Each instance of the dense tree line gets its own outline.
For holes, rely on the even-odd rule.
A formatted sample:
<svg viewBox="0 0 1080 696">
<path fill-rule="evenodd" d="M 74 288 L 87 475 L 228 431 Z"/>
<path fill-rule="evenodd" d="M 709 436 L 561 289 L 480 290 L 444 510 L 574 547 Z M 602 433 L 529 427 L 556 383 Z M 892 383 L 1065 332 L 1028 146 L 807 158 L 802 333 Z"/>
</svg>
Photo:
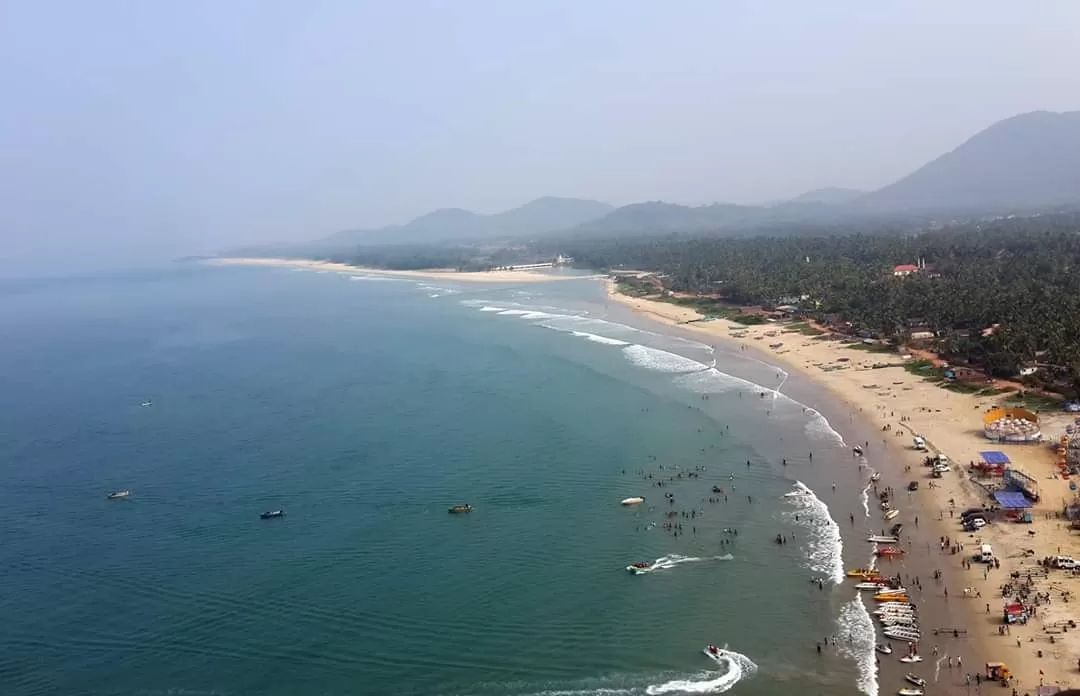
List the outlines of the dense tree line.
<svg viewBox="0 0 1080 696">
<path fill-rule="evenodd" d="M 866 235 L 732 239 L 589 240 L 564 247 L 582 266 L 607 269 L 628 268 L 660 272 L 665 288 L 712 296 L 725 303 L 773 306 L 794 302 L 808 315 L 819 320 L 851 322 L 853 329 L 903 341 L 913 329 L 936 332 L 939 350 L 950 356 L 981 365 L 997 376 L 1014 376 L 1023 365 L 1037 363 L 1055 366 L 1057 376 L 1080 376 L 1080 215 L 1062 214 L 972 223 L 916 235 Z M 894 265 L 918 263 L 925 259 L 926 269 L 906 277 L 893 276 Z"/>
</svg>

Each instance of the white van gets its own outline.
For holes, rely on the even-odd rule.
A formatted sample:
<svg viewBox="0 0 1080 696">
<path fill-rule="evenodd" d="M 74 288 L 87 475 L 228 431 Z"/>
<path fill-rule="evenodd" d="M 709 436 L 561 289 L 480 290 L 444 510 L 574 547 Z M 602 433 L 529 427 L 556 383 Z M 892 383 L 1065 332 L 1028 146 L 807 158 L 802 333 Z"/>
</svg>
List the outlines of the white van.
<svg viewBox="0 0 1080 696">
<path fill-rule="evenodd" d="M 992 562 L 995 559 L 991 545 L 987 544 L 981 544 L 977 560 L 981 562 L 988 563 Z"/>
<path fill-rule="evenodd" d="M 924 438 L 920 436 L 915 436 L 913 439 L 913 446 L 915 450 L 924 452 L 927 451 L 927 444 Z"/>
</svg>

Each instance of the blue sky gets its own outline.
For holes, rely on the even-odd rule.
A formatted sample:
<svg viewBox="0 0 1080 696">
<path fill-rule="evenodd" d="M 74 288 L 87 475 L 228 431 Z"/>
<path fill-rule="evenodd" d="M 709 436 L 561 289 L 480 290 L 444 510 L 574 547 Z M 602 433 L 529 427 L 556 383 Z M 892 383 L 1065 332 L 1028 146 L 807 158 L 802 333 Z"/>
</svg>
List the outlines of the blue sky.
<svg viewBox="0 0 1080 696">
<path fill-rule="evenodd" d="M 399 222 L 442 206 L 495 212 L 543 195 L 580 196 L 621 204 L 643 200 L 760 202 L 828 185 L 873 189 L 895 179 L 997 120 L 1025 111 L 1080 109 L 1080 2 L 1038 2 L 786 2 L 488 1 L 422 2 L 187 0 L 183 2 L 0 0 L 0 271 L 62 257 L 86 266 L 209 252 L 237 243 L 311 238 L 341 229 Z"/>
</svg>

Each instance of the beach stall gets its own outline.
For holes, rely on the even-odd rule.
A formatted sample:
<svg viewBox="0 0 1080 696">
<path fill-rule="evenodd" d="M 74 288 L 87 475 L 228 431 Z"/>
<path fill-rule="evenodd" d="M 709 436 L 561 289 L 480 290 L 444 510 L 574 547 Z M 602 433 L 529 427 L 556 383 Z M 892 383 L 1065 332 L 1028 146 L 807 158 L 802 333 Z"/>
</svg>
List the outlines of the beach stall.
<svg viewBox="0 0 1080 696">
<path fill-rule="evenodd" d="M 1003 479 L 1007 490 L 1021 492 L 1029 499 L 1033 501 L 1039 501 L 1039 496 L 1038 483 L 1033 477 L 1020 470 L 1012 468 L 1006 468 L 1004 474 Z"/>
<path fill-rule="evenodd" d="M 1033 412 L 1027 409 L 1016 407 L 995 407 L 986 412 L 983 417 L 984 427 L 983 431 L 986 438 L 996 442 L 1015 444 L 1029 444 L 1041 442 L 1042 436 L 1038 416 Z"/>
<path fill-rule="evenodd" d="M 1034 506 L 1028 499 L 1023 492 L 1015 491 L 994 491 L 993 496 L 998 505 L 1004 512 L 1005 517 L 1011 521 L 1023 523 L 1031 522 L 1031 516 L 1027 511 Z"/>
<path fill-rule="evenodd" d="M 1027 610 L 1023 604 L 1014 602 L 1006 604 L 1003 609 L 1003 618 L 1006 624 L 1026 624 L 1029 617 Z"/>
<path fill-rule="evenodd" d="M 979 453 L 981 459 L 973 465 L 975 472 L 984 477 L 1003 477 L 1005 469 L 1011 462 L 1008 456 L 999 451 L 983 451 Z"/>
</svg>

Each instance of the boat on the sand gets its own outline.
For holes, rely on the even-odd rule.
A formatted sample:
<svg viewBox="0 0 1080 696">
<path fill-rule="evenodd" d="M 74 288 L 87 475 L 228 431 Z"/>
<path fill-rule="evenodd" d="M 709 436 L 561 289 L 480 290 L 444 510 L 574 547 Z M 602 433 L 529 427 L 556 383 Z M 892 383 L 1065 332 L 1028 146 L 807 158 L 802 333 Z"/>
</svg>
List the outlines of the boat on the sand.
<svg viewBox="0 0 1080 696">
<path fill-rule="evenodd" d="M 883 514 L 883 518 L 887 521 L 891 520 L 895 518 L 899 515 L 900 511 L 894 508 L 887 511 Z"/>
<path fill-rule="evenodd" d="M 902 627 L 888 627 L 883 630 L 883 634 L 888 638 L 894 640 L 900 640 L 906 642 L 917 642 L 922 638 L 919 630 Z M 921 658 L 914 660 L 904 660 L 902 657 L 901 660 L 906 662 L 915 661 L 921 661 Z"/>
<path fill-rule="evenodd" d="M 877 591 L 889 589 L 889 585 L 884 583 L 876 582 L 861 582 L 854 585 L 855 589 L 862 591 Z"/>
<path fill-rule="evenodd" d="M 916 688 L 902 688 L 898 690 L 899 696 L 923 696 L 924 692 L 922 689 Z"/>
<path fill-rule="evenodd" d="M 879 575 L 879 571 L 874 569 L 860 568 L 850 569 L 846 571 L 847 577 L 862 578 Z"/>
<path fill-rule="evenodd" d="M 918 663 L 923 661 L 923 659 L 920 655 L 914 654 L 910 654 L 899 658 L 901 662 L 910 664 L 913 663 Z"/>
<path fill-rule="evenodd" d="M 926 680 L 913 673 L 907 673 L 904 678 L 909 682 L 919 687 L 924 687 L 926 684 Z"/>
<path fill-rule="evenodd" d="M 884 644 L 879 644 L 875 646 L 875 650 L 880 653 L 885 654 L 892 654 L 892 649 L 890 645 Z"/>
<path fill-rule="evenodd" d="M 909 601 L 908 595 L 886 594 L 875 594 L 874 597 L 875 601 Z"/>
<path fill-rule="evenodd" d="M 132 495 L 130 490 L 119 490 L 121 491 L 116 491 L 107 495 L 107 500 L 116 500 L 128 498 Z"/>
<path fill-rule="evenodd" d="M 469 504 L 464 504 L 462 505 L 456 505 L 449 508 L 448 511 L 451 514 L 455 514 L 470 513 L 475 509 Z"/>
<path fill-rule="evenodd" d="M 643 561 L 631 564 L 626 567 L 627 571 L 633 574 L 644 574 L 650 572 L 655 568 L 655 564 Z"/>
<path fill-rule="evenodd" d="M 894 544 L 899 542 L 899 537 L 892 535 L 872 535 L 866 538 L 868 542 L 877 543 Z"/>
<path fill-rule="evenodd" d="M 892 546 L 887 546 L 876 549 L 875 554 L 879 557 L 884 557 L 899 556 L 905 554 L 902 549 Z"/>
<path fill-rule="evenodd" d="M 284 516 L 284 511 L 279 509 L 280 510 L 268 511 L 264 512 L 260 514 L 260 518 L 265 520 L 268 519 L 280 518 Z"/>
<path fill-rule="evenodd" d="M 626 506 L 634 505 L 639 504 L 645 502 L 645 498 L 638 496 L 624 499 L 621 501 L 621 505 Z"/>
</svg>

